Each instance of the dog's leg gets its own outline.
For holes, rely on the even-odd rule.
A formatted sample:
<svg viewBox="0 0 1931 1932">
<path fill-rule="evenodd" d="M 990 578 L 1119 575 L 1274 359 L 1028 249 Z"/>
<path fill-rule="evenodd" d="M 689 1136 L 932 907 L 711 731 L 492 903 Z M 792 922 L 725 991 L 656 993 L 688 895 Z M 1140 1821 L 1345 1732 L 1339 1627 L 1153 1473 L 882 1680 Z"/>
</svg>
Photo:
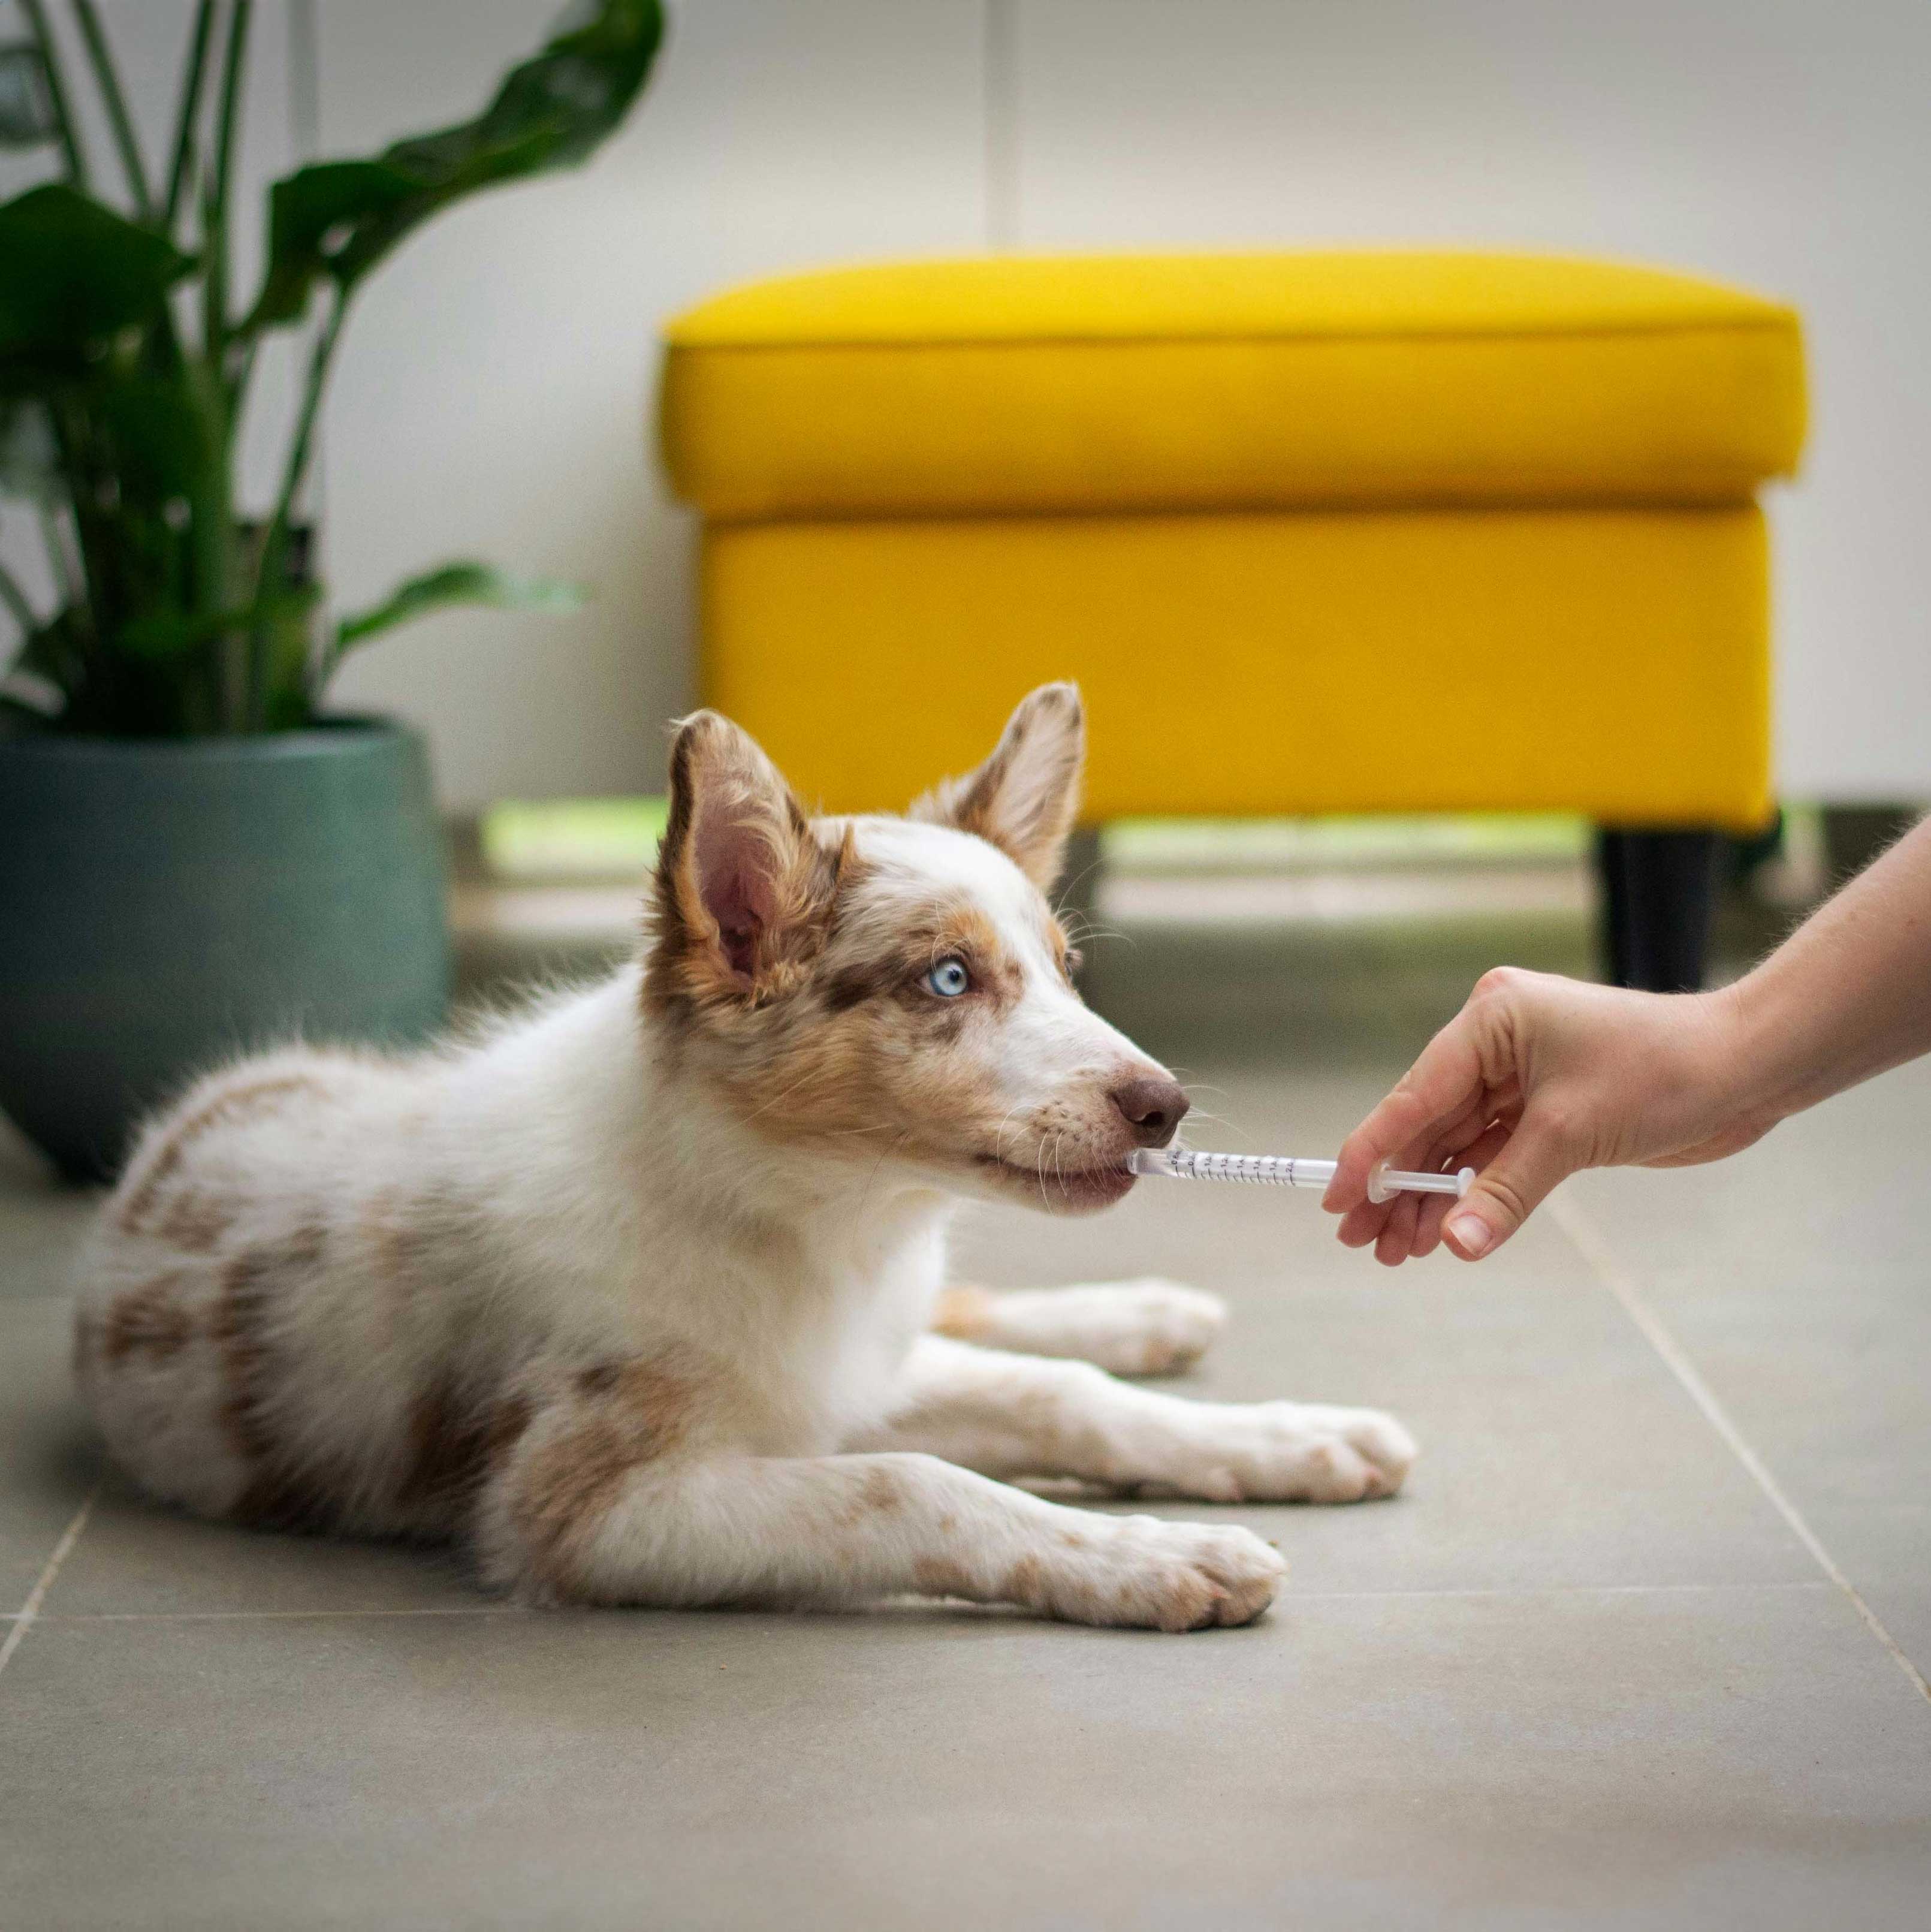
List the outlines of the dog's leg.
<svg viewBox="0 0 1931 1932">
<path fill-rule="evenodd" d="M 1399 1489 L 1416 1453 L 1410 1437 L 1394 1419 L 1374 1411 L 1274 1402 L 1241 1406 L 1194 1402 L 1120 1383 L 1087 1364 L 1038 1360 L 927 1336 L 916 1344 L 907 1366 L 902 1405 L 884 1430 L 854 1447 L 919 1448 L 991 1475 L 1069 1475 L 1115 1488 L 1150 1490 L 1219 1502 L 1264 1500 L 1345 1502 L 1390 1495 Z"/>
<path fill-rule="evenodd" d="M 1219 1297 L 1156 1276 L 1123 1281 L 1000 1292 L 967 1285 L 949 1287 L 941 1294 L 933 1326 L 938 1334 L 957 1340 L 1021 1354 L 1086 1360 L 1117 1375 L 1149 1375 L 1174 1372 L 1198 1360 L 1225 1323 L 1226 1308 Z"/>
<path fill-rule="evenodd" d="M 539 1416 L 488 1485 L 478 1523 L 485 1562 L 496 1580 L 554 1600 L 682 1606 L 752 1602 L 790 1606 L 850 1604 L 907 1592 L 1012 1604 L 1072 1622 L 1178 1630 L 1250 1622 L 1269 1604 L 1285 1567 L 1276 1551 L 1244 1529 L 1110 1516 L 1059 1506 L 922 1454 L 893 1453 L 798 1459 L 658 1455 L 613 1390 Z"/>
</svg>

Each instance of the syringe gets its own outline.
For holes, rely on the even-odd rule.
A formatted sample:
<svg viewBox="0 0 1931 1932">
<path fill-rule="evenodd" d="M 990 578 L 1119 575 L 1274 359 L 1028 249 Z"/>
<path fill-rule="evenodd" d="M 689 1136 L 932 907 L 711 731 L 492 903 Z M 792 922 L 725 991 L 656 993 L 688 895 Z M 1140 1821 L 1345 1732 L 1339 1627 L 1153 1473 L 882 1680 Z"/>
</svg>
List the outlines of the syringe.
<svg viewBox="0 0 1931 1932">
<path fill-rule="evenodd" d="M 1135 1174 L 1187 1179 L 1206 1179 L 1324 1190 L 1336 1173 L 1337 1163 L 1332 1160 L 1282 1156 L 1212 1153 L 1171 1148 L 1136 1150 L 1126 1163 Z M 1453 1174 L 1393 1170 L 1385 1160 L 1370 1171 L 1367 1190 L 1369 1200 L 1380 1205 L 1400 1192 L 1465 1196 L 1474 1180 L 1475 1169 L 1465 1166 Z"/>
</svg>

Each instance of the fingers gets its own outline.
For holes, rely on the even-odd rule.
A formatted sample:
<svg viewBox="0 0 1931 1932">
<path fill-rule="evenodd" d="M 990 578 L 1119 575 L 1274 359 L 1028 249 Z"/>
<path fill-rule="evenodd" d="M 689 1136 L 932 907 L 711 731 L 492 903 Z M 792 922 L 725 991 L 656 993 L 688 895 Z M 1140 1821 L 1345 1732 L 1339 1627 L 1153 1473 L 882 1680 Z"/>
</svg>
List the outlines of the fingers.
<svg viewBox="0 0 1931 1932">
<path fill-rule="evenodd" d="M 1508 1144 L 1508 1136 L 1516 1132 L 1514 1120 L 1495 1120 L 1458 1154 L 1451 1154 L 1438 1163 L 1442 1167 L 1473 1167 L 1479 1175 Z M 1462 1203 L 1453 1194 L 1430 1194 L 1421 1226 L 1415 1232 L 1415 1256 L 1432 1254 L 1441 1245 L 1444 1223 Z"/>
<path fill-rule="evenodd" d="M 1414 1258 L 1425 1258 L 1441 1244 L 1441 1229 L 1449 1210 L 1456 1203 L 1453 1196 L 1434 1196 L 1424 1198 L 1411 1252 Z"/>
<path fill-rule="evenodd" d="M 1345 1215 L 1336 1232 L 1344 1245 L 1358 1247 L 1375 1244 L 1378 1258 L 1390 1266 L 1402 1258 L 1429 1253 L 1439 1244 L 1441 1223 L 1455 1202 L 1451 1196 L 1396 1195 L 1382 1204 L 1363 1200 Z M 1392 1166 L 1428 1172 L 1450 1171 L 1464 1166 L 1482 1166 L 1507 1141 L 1510 1121 L 1495 1119 L 1491 1096 L 1486 1093 L 1432 1140 L 1408 1144 L 1387 1157 Z M 1404 1228 L 1411 1226 L 1411 1238 L 1405 1249 L 1395 1240 L 1382 1239 L 1402 1202 L 1414 1202 L 1414 1214 L 1404 1219 Z M 1511 1114 L 1516 1103 L 1512 1084 L 1503 1098 Z"/>
<path fill-rule="evenodd" d="M 1348 1216 L 1366 1200 L 1368 1176 L 1378 1162 L 1435 1142 L 1447 1126 L 1478 1106 L 1486 1085 L 1471 1010 L 1467 1006 L 1429 1042 L 1405 1078 L 1345 1142 L 1338 1157 L 1336 1172 L 1323 1198 L 1326 1210 Z"/>
<path fill-rule="evenodd" d="M 1377 1204 L 1364 1202 L 1349 1210 L 1342 1220 L 1337 1230 L 1337 1238 L 1345 1246 L 1355 1248 L 1366 1247 L 1375 1242 L 1393 1210 L 1394 1203 Z"/>
<path fill-rule="evenodd" d="M 1713 1158 L 1748 1139 L 1749 1129 L 1682 1135 L 1672 1144 L 1643 1111 L 1645 1093 L 1669 1097 L 1684 1081 L 1669 1070 L 1689 1064 L 1693 1082 L 1699 1060 L 1672 1041 L 1682 1010 L 1641 994 L 1619 993 L 1510 968 L 1485 974 L 1460 1012 L 1434 1037 L 1403 1079 L 1344 1143 L 1323 1206 L 1341 1217 L 1339 1238 L 1349 1246 L 1372 1246 L 1380 1262 L 1391 1266 L 1444 1244 L 1462 1259 L 1475 1260 L 1502 1246 L 1557 1184 L 1579 1168 L 1603 1161 Z M 1405 1197 L 1376 1206 L 1366 1199 L 1370 1173 L 1380 1162 L 1435 1172 L 1465 1163 L 1479 1170 L 1466 1198 Z M 1622 1069 L 1651 1070 L 1633 1079 Z"/>
<path fill-rule="evenodd" d="M 1485 1095 L 1471 1102 L 1455 1119 L 1435 1132 L 1401 1144 L 1382 1157 L 1396 1168 L 1426 1172 L 1440 1171 L 1448 1158 L 1456 1154 L 1482 1133 L 1491 1116 Z M 1345 1214 L 1337 1234 L 1345 1246 L 1363 1246 L 1377 1241 L 1405 1196 L 1398 1195 L 1378 1204 L 1366 1198 L 1364 1179 L 1362 1198 Z M 1330 1211 L 1335 1186 L 1332 1184 L 1323 1203 Z"/>
<path fill-rule="evenodd" d="M 1461 1204 L 1453 1196 L 1401 1194 L 1379 1207 L 1370 1203 L 1344 1219 L 1339 1232 L 1345 1244 L 1359 1247 L 1373 1243 L 1378 1262 L 1394 1267 L 1406 1258 L 1423 1258 L 1441 1245 L 1442 1228 L 1448 1214 Z M 1447 1171 L 1465 1166 L 1482 1168 L 1489 1164 L 1507 1144 L 1513 1129 L 1510 1122 L 1495 1122 L 1479 1130 L 1462 1126 L 1422 1153 L 1399 1156 L 1402 1166 L 1429 1172 Z"/>
<path fill-rule="evenodd" d="M 1444 1168 L 1472 1166 L 1480 1172 L 1492 1162 L 1507 1144 L 1513 1128 L 1513 1123 L 1498 1121 L 1459 1150 L 1450 1150 L 1437 1165 Z M 1454 1196 L 1433 1196 L 1422 1197 L 1421 1210 L 1411 1252 L 1417 1259 L 1434 1252 L 1441 1244 L 1443 1228 L 1447 1218 L 1462 1203 Z"/>
<path fill-rule="evenodd" d="M 1508 1240 L 1554 1187 L 1585 1162 L 1571 1152 L 1570 1138 L 1560 1125 L 1531 1104 L 1498 1152 L 1479 1174 L 1468 1195 L 1454 1204 L 1443 1222 L 1443 1240 L 1450 1251 L 1465 1260 L 1477 1260 Z"/>
<path fill-rule="evenodd" d="M 1442 1246 L 1448 1216 L 1471 1207 L 1485 1226 L 1502 1222 L 1495 1208 L 1477 1203 L 1483 1188 L 1512 1202 L 1522 1201 L 1520 1172 L 1525 1160 L 1534 1163 L 1537 1140 L 1557 1147 L 1552 1160 L 1555 1176 L 1480 1250 L 1485 1254 L 1501 1246 L 1548 1190 L 1582 1164 L 1565 1155 L 1547 1123 L 1539 1123 L 1509 1162 L 1501 1160 L 1521 1131 L 1515 1120 L 1493 1120 L 1471 1138 L 1459 1132 L 1417 1154 L 1403 1154 L 1401 1164 L 1429 1174 L 1473 1166 L 1480 1178 L 1461 1201 L 1450 1194 L 1399 1194 L 1378 1207 L 1369 1201 L 1348 1212 L 1338 1232 L 1349 1248 L 1375 1248 L 1375 1258 L 1386 1268 L 1399 1268 L 1402 1262 L 1418 1262 Z M 1477 1258 L 1465 1241 L 1448 1240 L 1448 1251 L 1468 1262 Z"/>
</svg>

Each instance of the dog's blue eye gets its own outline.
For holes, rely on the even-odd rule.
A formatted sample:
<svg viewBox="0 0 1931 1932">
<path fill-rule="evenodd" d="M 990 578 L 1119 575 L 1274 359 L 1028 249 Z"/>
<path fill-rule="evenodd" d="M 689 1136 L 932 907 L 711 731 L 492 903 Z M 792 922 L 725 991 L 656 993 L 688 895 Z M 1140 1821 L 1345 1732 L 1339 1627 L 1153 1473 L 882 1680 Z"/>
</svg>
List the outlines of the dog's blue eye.
<svg viewBox="0 0 1931 1932">
<path fill-rule="evenodd" d="M 963 962 L 957 958 L 948 958 L 936 964 L 925 975 L 924 982 L 929 991 L 940 997 L 948 999 L 959 997 L 969 990 L 971 983 L 970 972 Z"/>
</svg>

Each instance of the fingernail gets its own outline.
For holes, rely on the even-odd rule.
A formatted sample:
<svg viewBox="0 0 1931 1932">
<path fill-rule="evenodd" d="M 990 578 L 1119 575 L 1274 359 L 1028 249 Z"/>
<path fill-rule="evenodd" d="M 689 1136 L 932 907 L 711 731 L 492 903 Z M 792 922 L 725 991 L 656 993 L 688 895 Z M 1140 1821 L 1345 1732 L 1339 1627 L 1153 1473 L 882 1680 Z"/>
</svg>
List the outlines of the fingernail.
<svg viewBox="0 0 1931 1932">
<path fill-rule="evenodd" d="M 1446 1225 L 1445 1232 L 1453 1237 L 1465 1256 L 1471 1259 L 1479 1258 L 1492 1244 L 1493 1237 L 1489 1227 L 1482 1220 L 1472 1214 L 1452 1218 Z"/>
</svg>

